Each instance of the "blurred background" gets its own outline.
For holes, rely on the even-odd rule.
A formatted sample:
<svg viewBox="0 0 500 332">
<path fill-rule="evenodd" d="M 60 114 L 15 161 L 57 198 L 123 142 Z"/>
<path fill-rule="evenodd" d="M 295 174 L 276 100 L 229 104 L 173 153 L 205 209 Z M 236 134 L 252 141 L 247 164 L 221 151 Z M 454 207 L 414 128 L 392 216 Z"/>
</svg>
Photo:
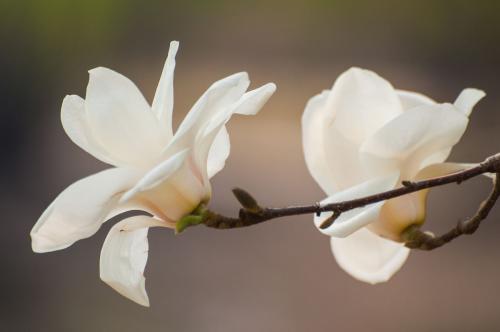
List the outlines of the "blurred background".
<svg viewBox="0 0 500 332">
<path fill-rule="evenodd" d="M 476 162 L 500 150 L 500 1 L 436 1 L 288 0 L 246 1 L 224 0 L 144 1 L 122 0 L 0 0 L 0 143 L 2 158 L 0 177 L 0 208 L 2 212 L 0 331 L 289 331 L 499 331 L 500 323 L 500 206 L 496 209 L 475 235 L 460 239 L 434 252 L 413 252 L 404 268 L 388 283 L 370 287 L 351 278 L 339 268 L 330 252 L 329 239 L 316 231 L 309 216 L 282 219 L 246 229 L 219 231 L 197 226 L 176 237 L 169 229 L 150 231 L 150 254 L 146 272 L 151 308 L 143 308 L 123 298 L 99 280 L 98 263 L 100 249 L 110 224 L 105 224 L 98 234 L 58 253 L 35 254 L 31 251 L 29 231 L 40 215 L 58 193 L 74 181 L 106 167 L 73 144 L 65 134 L 59 121 L 61 101 L 66 93 L 84 95 L 88 77 L 87 70 L 97 66 L 110 67 L 132 79 L 151 102 L 171 40 L 180 40 L 175 82 L 175 124 L 179 122 L 198 97 L 214 81 L 239 70 L 249 71 L 253 88 L 271 80 L 278 84 L 278 91 L 257 117 L 232 119 L 229 126 L 233 150 L 224 170 L 214 180 L 213 210 L 234 215 L 238 207 L 229 190 L 236 185 L 247 189 L 263 202 L 273 206 L 319 201 L 324 195 L 305 169 L 301 146 L 300 117 L 308 98 L 331 85 L 336 77 L 352 65 L 374 70 L 400 88 L 424 93 L 439 101 L 453 101 L 463 87 L 478 87 L 489 94 L 474 110 L 468 131 L 451 156 L 452 161 Z M 459 187 L 439 188 L 432 193 L 427 228 L 440 232 L 472 213 L 489 190 L 488 180 L 476 179 Z"/>
</svg>

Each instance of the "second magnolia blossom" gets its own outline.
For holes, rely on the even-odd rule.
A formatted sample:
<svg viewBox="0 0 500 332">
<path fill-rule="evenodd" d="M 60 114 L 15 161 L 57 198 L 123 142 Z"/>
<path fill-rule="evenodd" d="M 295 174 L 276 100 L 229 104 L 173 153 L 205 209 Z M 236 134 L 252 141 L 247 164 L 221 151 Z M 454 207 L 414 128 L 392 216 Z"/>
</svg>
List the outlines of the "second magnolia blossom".
<svg viewBox="0 0 500 332">
<path fill-rule="evenodd" d="M 100 278 L 123 295 L 142 305 L 149 305 L 143 274 L 148 254 L 147 232 L 149 227 L 167 227 L 174 228 L 179 219 L 209 200 L 211 195 L 210 178 L 223 168 L 230 149 L 229 138 L 225 125 L 232 114 L 254 115 L 258 112 L 275 90 L 275 84 L 269 83 L 253 91 L 246 92 L 250 82 L 246 73 L 237 73 L 214 83 L 196 102 L 174 134 L 172 127 L 174 66 L 178 43 L 172 42 L 152 105 L 148 104 L 139 90 L 129 79 L 109 69 L 99 68 L 91 70 L 85 99 L 72 95 L 65 98 L 62 105 L 61 116 L 63 127 L 73 142 L 98 159 L 115 167 L 90 176 L 74 183 L 61 193 L 46 210 L 31 231 L 33 251 L 46 252 L 67 248 L 77 241 L 92 235 L 99 229 L 103 222 L 122 212 L 130 210 L 145 210 L 155 216 L 134 216 L 117 223 L 110 230 L 101 251 L 100 266 Z"/>
<path fill-rule="evenodd" d="M 472 89 L 464 89 L 454 103 L 438 103 L 422 94 L 394 89 L 390 83 L 373 72 L 357 68 L 351 68 L 339 77 L 332 88 L 314 97 L 308 102 L 302 120 L 304 154 L 309 171 L 328 196 L 322 203 L 345 201 L 393 189 L 401 185 L 401 180 L 416 180 L 444 175 L 465 168 L 467 164 L 444 163 L 455 144 L 459 141 L 467 126 L 469 116 L 475 104 L 485 95 L 483 91 Z M 331 246 L 334 256 L 341 267 L 355 278 L 370 283 L 385 282 L 400 268 L 407 258 L 409 251 L 402 242 L 402 234 L 409 226 L 422 224 L 425 218 L 427 189 L 419 192 L 377 203 L 343 213 L 334 223 L 325 229 L 319 227 L 332 213 L 323 213 L 315 218 L 315 224 L 322 233 L 331 236 Z"/>
</svg>

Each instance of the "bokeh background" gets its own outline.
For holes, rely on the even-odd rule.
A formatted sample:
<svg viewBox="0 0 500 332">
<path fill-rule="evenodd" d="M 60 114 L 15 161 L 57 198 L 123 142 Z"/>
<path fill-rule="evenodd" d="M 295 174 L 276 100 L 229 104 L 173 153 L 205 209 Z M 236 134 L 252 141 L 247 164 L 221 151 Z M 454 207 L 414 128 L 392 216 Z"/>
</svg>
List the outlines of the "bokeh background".
<svg viewBox="0 0 500 332">
<path fill-rule="evenodd" d="M 200 94 L 214 81 L 242 69 L 249 72 L 254 87 L 271 80 L 277 83 L 279 90 L 257 117 L 232 119 L 229 126 L 233 148 L 225 169 L 214 179 L 213 209 L 228 214 L 236 213 L 237 205 L 229 190 L 236 185 L 247 189 L 263 202 L 272 206 L 319 201 L 324 195 L 305 169 L 301 148 L 300 117 L 307 99 L 331 85 L 340 73 L 353 65 L 373 69 L 400 88 L 422 92 L 440 101 L 453 101 L 463 87 L 483 88 L 488 94 L 473 113 L 468 131 L 451 156 L 451 160 L 475 162 L 500 150 L 500 1 L 444 1 L 278 0 L 256 1 L 217 0 L 151 1 L 112 0 L 0 0 L 0 145 L 1 149 L 0 200 L 2 223 L 0 234 L 0 331 L 240 331 L 499 331 L 500 327 L 500 208 L 496 207 L 491 216 L 474 236 L 460 239 L 434 252 L 413 252 L 404 268 L 388 283 L 370 287 L 351 278 L 339 268 L 330 253 L 328 238 L 316 231 L 309 216 L 283 219 L 246 229 L 222 231 L 196 227 L 177 237 L 169 230 L 150 231 L 150 252 L 146 275 L 151 308 L 143 308 L 120 296 L 98 279 L 99 251 L 110 224 L 105 224 L 98 234 L 58 253 L 34 254 L 30 248 L 29 230 L 54 197 L 73 181 L 106 167 L 78 148 L 66 136 L 58 119 L 63 95 L 75 93 L 83 96 L 87 82 L 87 70 L 97 66 L 111 67 L 132 79 L 151 101 L 171 39 L 181 40 L 175 79 L 175 118 L 177 124 Z M 427 228 L 442 231 L 472 213 L 488 190 L 488 180 L 476 179 L 472 182 L 433 191 Z"/>
</svg>

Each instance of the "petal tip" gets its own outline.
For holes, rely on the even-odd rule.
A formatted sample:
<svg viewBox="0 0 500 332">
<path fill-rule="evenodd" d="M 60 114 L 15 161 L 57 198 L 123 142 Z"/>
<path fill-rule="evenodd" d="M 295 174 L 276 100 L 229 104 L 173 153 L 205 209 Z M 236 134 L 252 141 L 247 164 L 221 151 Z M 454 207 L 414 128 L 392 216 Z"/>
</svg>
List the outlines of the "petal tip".
<svg viewBox="0 0 500 332">
<path fill-rule="evenodd" d="M 464 113 L 468 117 L 472 111 L 474 107 L 480 100 L 486 96 L 486 93 L 482 90 L 474 88 L 467 88 L 462 91 L 454 102 L 454 106 Z"/>
<path fill-rule="evenodd" d="M 264 85 L 264 86 L 267 91 L 269 94 L 273 94 L 277 89 L 277 87 L 275 83 L 273 82 L 271 82 Z"/>
</svg>

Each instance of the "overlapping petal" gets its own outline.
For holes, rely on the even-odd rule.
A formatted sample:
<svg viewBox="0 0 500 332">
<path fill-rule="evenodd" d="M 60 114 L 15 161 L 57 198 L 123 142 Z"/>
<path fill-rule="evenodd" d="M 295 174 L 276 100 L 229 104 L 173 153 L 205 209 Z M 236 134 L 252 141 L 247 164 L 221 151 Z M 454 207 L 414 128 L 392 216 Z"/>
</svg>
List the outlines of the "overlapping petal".
<svg viewBox="0 0 500 332">
<path fill-rule="evenodd" d="M 268 83 L 258 88 L 245 93 L 240 99 L 229 107 L 214 114 L 213 118 L 205 124 L 199 132 L 196 138 L 195 151 L 197 163 L 205 182 L 223 168 L 230 151 L 230 143 L 225 126 L 233 114 L 248 115 L 255 115 L 265 104 L 276 90 L 276 86 L 272 83 Z"/>
<path fill-rule="evenodd" d="M 407 111 L 381 128 L 362 145 L 360 149 L 368 170 L 371 169 L 376 172 L 380 172 L 380 169 L 400 169 L 404 179 L 412 179 L 421 168 L 422 162 L 428 157 L 434 154 L 450 148 L 458 142 L 466 129 L 469 119 L 450 104 L 437 104 L 415 107 Z"/>
<path fill-rule="evenodd" d="M 339 76 L 332 89 L 327 102 L 326 107 L 335 117 L 335 127 L 342 132 L 344 136 L 355 142 L 361 143 L 378 129 L 403 112 L 402 104 L 396 92 L 390 83 L 371 71 L 358 68 L 351 68 Z"/>
<path fill-rule="evenodd" d="M 145 166 L 159 156 L 162 150 L 168 141 L 168 133 L 163 132 L 158 120 L 141 93 L 134 83 L 122 75 L 106 68 L 97 68 L 89 71 L 90 75 L 85 102 L 89 125 L 95 138 L 106 150 L 110 155 L 128 165 Z"/>
<path fill-rule="evenodd" d="M 404 110 L 408 110 L 413 108 L 416 107 L 426 105 L 432 105 L 436 104 L 436 102 L 430 98 L 422 94 L 410 91 L 400 90 L 396 90 L 397 93 L 401 103 Z"/>
<path fill-rule="evenodd" d="M 95 138 L 89 123 L 85 107 L 85 100 L 76 95 L 69 95 L 64 98 L 61 109 L 61 121 L 64 129 L 67 134 L 74 143 L 97 159 L 109 164 L 116 166 L 120 164 L 120 160 L 115 160 Z"/>
<path fill-rule="evenodd" d="M 206 126 L 208 121 L 221 112 L 224 112 L 241 98 L 250 84 L 247 73 L 242 72 L 231 75 L 212 84 L 193 106 L 182 122 L 169 145 L 165 150 L 163 154 L 165 156 L 171 155 L 189 146 L 192 146 L 198 133 L 203 130 L 203 126 Z"/>
<path fill-rule="evenodd" d="M 192 150 L 188 152 L 183 151 L 178 153 L 146 174 L 137 184 L 123 196 L 124 200 L 136 200 L 148 206 L 149 210 L 162 219 L 167 220 L 176 221 L 185 215 L 193 211 L 200 203 L 208 200 L 210 196 L 209 186 L 207 187 L 198 171 L 194 162 Z"/>
<path fill-rule="evenodd" d="M 327 235 L 337 237 L 345 237 L 350 235 L 354 232 L 374 222 L 378 219 L 380 211 L 384 202 L 367 205 L 367 206 L 351 210 L 343 213 L 326 229 L 321 229 L 320 225 L 332 215 L 332 212 L 326 212 L 314 217 L 314 222 L 319 231 Z M 399 178 L 399 173 L 396 172 L 390 175 L 370 180 L 335 194 L 322 201 L 320 205 L 323 205 L 335 202 L 340 202 L 359 198 L 392 189 L 394 188 Z"/>
<path fill-rule="evenodd" d="M 331 238 L 331 246 L 332 252 L 339 266 L 352 276 L 361 281 L 373 284 L 388 281 L 401 267 L 407 259 L 410 250 L 403 244 L 384 239 L 363 228 L 345 238 Z"/>
<path fill-rule="evenodd" d="M 94 234 L 105 220 L 108 213 L 113 207 L 119 194 L 133 186 L 140 176 L 135 170 L 124 168 L 112 168 L 90 176 L 76 182 L 63 191 L 44 212 L 31 231 L 32 247 L 34 252 L 47 252 L 66 248 L 81 239 L 86 238 Z"/>
</svg>

